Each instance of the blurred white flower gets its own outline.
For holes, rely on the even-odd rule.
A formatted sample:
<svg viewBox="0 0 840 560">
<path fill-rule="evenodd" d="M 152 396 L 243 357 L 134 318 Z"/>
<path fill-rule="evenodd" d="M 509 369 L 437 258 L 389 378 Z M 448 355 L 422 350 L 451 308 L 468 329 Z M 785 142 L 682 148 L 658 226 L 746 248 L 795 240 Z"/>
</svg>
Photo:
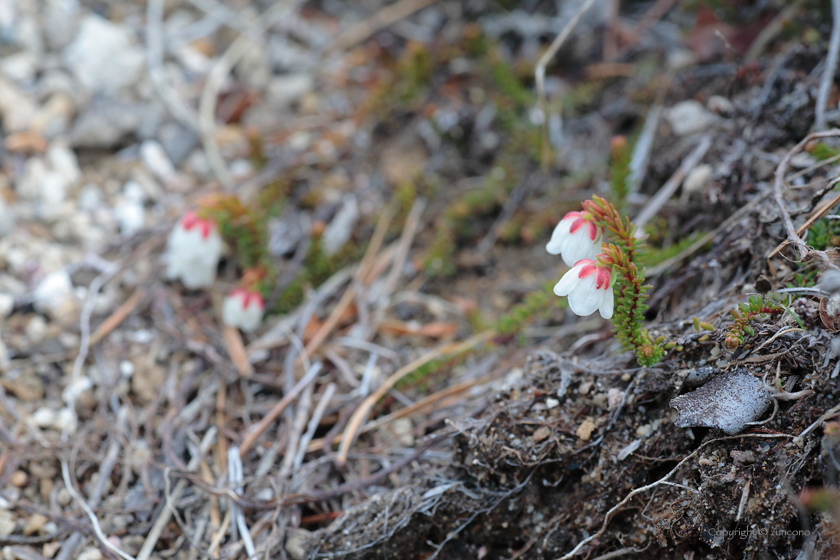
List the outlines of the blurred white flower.
<svg viewBox="0 0 840 560">
<path fill-rule="evenodd" d="M 546 250 L 553 255 L 560 254 L 565 263 L 569 266 L 574 266 L 580 259 L 594 259 L 601 251 L 601 239 L 604 231 L 583 213 L 575 211 L 567 214 L 556 226 L 549 241 L 546 246 Z"/>
<path fill-rule="evenodd" d="M 170 279 L 180 279 L 187 288 L 194 289 L 211 286 L 215 282 L 218 264 L 221 256 L 223 245 L 216 223 L 212 220 L 199 218 L 194 211 L 188 211 L 175 226 L 169 237 L 165 256 L 167 264 L 166 277 Z"/>
<path fill-rule="evenodd" d="M 554 287 L 554 293 L 559 296 L 568 296 L 570 310 L 580 316 L 588 316 L 598 310 L 603 318 L 608 319 L 612 317 L 614 306 L 614 297 L 611 285 L 611 267 L 599 264 L 595 260 L 581 259 L 571 270 L 570 269 Z"/>
<path fill-rule="evenodd" d="M 229 326 L 236 327 L 246 332 L 254 331 L 261 323 L 265 307 L 262 296 L 257 292 L 249 291 L 243 288 L 236 288 L 227 295 L 223 303 L 222 316 L 224 323 Z"/>
</svg>

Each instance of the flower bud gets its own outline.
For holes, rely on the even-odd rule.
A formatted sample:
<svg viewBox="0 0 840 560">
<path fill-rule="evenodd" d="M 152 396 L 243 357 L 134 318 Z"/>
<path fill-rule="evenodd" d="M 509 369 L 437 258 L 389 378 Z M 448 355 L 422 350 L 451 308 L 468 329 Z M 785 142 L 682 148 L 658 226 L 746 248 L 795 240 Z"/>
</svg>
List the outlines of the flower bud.
<svg viewBox="0 0 840 560">
<path fill-rule="evenodd" d="M 235 288 L 224 300 L 222 310 L 222 317 L 225 324 L 229 326 L 238 328 L 246 332 L 254 331 L 261 323 L 265 307 L 264 300 L 259 292 L 246 290 L 245 288 Z"/>
<path fill-rule="evenodd" d="M 180 279 L 185 286 L 190 289 L 209 287 L 215 282 L 218 264 L 222 253 L 222 240 L 219 234 L 217 224 L 213 220 L 199 218 L 195 211 L 187 211 L 179 221 L 170 234 L 167 244 L 165 259 L 167 264 L 166 277 L 173 280 Z"/>
</svg>

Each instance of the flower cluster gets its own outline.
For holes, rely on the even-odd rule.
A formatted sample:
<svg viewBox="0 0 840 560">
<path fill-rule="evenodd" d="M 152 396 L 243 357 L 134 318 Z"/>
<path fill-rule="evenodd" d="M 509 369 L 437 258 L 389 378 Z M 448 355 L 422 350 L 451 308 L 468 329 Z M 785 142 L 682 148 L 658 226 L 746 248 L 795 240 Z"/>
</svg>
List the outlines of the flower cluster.
<svg viewBox="0 0 840 560">
<path fill-rule="evenodd" d="M 172 230 L 168 239 L 165 255 L 167 280 L 179 280 L 189 289 L 211 288 L 215 282 L 218 267 L 224 248 L 221 223 L 230 228 L 233 221 L 230 216 L 232 208 L 239 222 L 245 223 L 250 229 L 254 229 L 238 201 L 233 202 L 224 198 L 215 198 L 206 202 L 199 209 L 186 212 Z M 247 332 L 253 331 L 261 324 L 265 306 L 260 287 L 266 275 L 265 266 L 256 266 L 245 270 L 240 286 L 230 292 L 223 301 L 222 318 L 226 325 L 236 327 Z"/>
<path fill-rule="evenodd" d="M 583 203 L 584 211 L 569 212 L 556 227 L 546 248 L 550 254 L 560 254 L 566 264 L 572 267 L 555 286 L 554 291 L 557 296 L 568 296 L 569 307 L 576 315 L 587 316 L 598 310 L 602 317 L 613 320 L 617 336 L 624 347 L 634 352 L 640 365 L 652 365 L 660 360 L 664 352 L 661 338 L 653 340 L 646 330 L 641 327 L 647 307 L 644 303 L 648 286 L 644 285 L 644 272 L 639 270 L 634 261 L 643 246 L 635 236 L 636 227 L 607 201 L 597 196 Z M 615 243 L 601 242 L 608 235 L 613 238 Z"/>
</svg>

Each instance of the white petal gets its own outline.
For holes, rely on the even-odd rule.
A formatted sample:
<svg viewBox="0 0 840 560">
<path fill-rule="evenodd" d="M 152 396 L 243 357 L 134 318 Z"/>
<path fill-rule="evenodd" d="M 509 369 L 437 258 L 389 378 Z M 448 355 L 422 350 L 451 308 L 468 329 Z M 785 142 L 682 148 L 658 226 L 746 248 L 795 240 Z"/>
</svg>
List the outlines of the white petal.
<svg viewBox="0 0 840 560">
<path fill-rule="evenodd" d="M 597 237 L 594 243 L 589 237 L 588 230 L 581 228 L 578 231 L 571 235 L 562 255 L 564 261 L 571 267 L 581 259 L 594 259 L 600 252 L 600 236 Z"/>
<path fill-rule="evenodd" d="M 553 231 L 549 242 L 546 244 L 546 251 L 553 255 L 561 254 L 562 250 L 562 244 L 569 234 L 572 220 L 564 220 L 566 219 L 560 221 Z"/>
<path fill-rule="evenodd" d="M 236 296 L 226 296 L 223 301 L 222 316 L 223 321 L 226 325 L 236 327 L 238 326 L 239 316 L 241 312 L 242 303 L 240 298 Z"/>
<path fill-rule="evenodd" d="M 554 286 L 554 293 L 559 296 L 568 296 L 573 289 L 577 286 L 580 281 L 578 274 L 579 272 L 579 267 L 573 267 L 572 269 L 565 273 L 559 282 Z"/>
<path fill-rule="evenodd" d="M 609 319 L 612 317 L 614 309 L 614 295 L 612 287 L 607 287 L 606 292 L 602 295 L 601 303 L 599 309 L 601 316 L 605 319 Z"/>
<path fill-rule="evenodd" d="M 599 291 L 595 286 L 595 274 L 592 274 L 581 280 L 568 296 L 570 309 L 576 314 L 580 316 L 587 316 L 592 314 L 599 308 L 603 291 Z"/>
<path fill-rule="evenodd" d="M 243 313 L 240 322 L 240 329 L 246 332 L 252 332 L 259 326 L 262 320 L 263 311 L 256 303 L 252 303 Z"/>
</svg>

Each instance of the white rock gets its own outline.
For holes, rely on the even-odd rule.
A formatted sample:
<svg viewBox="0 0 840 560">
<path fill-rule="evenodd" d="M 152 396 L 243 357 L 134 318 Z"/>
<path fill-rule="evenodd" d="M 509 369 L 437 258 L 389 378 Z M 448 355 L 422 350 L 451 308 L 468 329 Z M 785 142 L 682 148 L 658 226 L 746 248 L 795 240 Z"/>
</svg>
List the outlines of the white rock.
<svg viewBox="0 0 840 560">
<path fill-rule="evenodd" d="M 123 196 L 128 200 L 136 201 L 141 203 L 146 201 L 147 197 L 146 189 L 144 188 L 142 184 L 137 181 L 132 180 L 125 183 L 123 190 Z"/>
<path fill-rule="evenodd" d="M 309 74 L 297 73 L 299 74 L 290 74 L 274 77 L 268 84 L 266 94 L 266 101 L 271 105 L 277 107 L 284 107 L 295 101 L 314 90 L 315 84 L 313 76 Z"/>
<path fill-rule="evenodd" d="M 9 33 L 13 31 L 13 27 L 16 23 L 18 10 L 14 0 L 0 0 L 0 30 L 5 33 Z"/>
<path fill-rule="evenodd" d="M 38 60 L 32 52 L 23 51 L 5 57 L 0 60 L 0 72 L 6 77 L 15 82 L 22 83 L 31 82 L 35 76 L 38 69 L 37 65 Z"/>
<path fill-rule="evenodd" d="M 141 159 L 148 170 L 156 177 L 165 183 L 169 181 L 176 175 L 176 170 L 163 147 L 157 140 L 146 140 L 141 144 L 140 151 Z"/>
<path fill-rule="evenodd" d="M 93 547 L 89 547 L 81 551 L 77 557 L 77 560 L 100 560 L 104 557 L 101 552 L 98 548 Z"/>
<path fill-rule="evenodd" d="M 37 107 L 33 97 L 25 94 L 9 81 L 0 78 L 0 115 L 2 115 L 4 132 L 9 133 L 20 132 L 28 129 L 31 122 L 37 111 Z"/>
<path fill-rule="evenodd" d="M 49 170 L 45 173 L 42 178 L 40 183 L 39 196 L 41 203 L 45 206 L 43 209 L 46 214 L 53 215 L 61 203 L 66 199 L 67 191 L 70 185 L 65 176 L 58 172 Z"/>
<path fill-rule="evenodd" d="M 707 101 L 707 106 L 710 111 L 717 114 L 728 115 L 732 114 L 734 111 L 734 106 L 728 98 L 717 95 L 712 95 Z"/>
<path fill-rule="evenodd" d="M 10 510 L 3 508 L 5 509 L 0 509 L 0 536 L 9 536 L 15 531 L 16 525 L 16 517 Z"/>
<path fill-rule="evenodd" d="M 43 19 L 43 31 L 48 44 L 52 50 L 59 51 L 68 45 L 73 39 L 78 29 L 78 20 L 80 4 L 79 0 L 47 0 L 45 13 Z"/>
<path fill-rule="evenodd" d="M 343 199 L 342 206 L 325 230 L 323 236 L 323 245 L 324 253 L 329 256 L 338 252 L 347 242 L 351 236 L 360 216 L 358 205 L 356 199 L 353 195 L 346 195 Z"/>
<path fill-rule="evenodd" d="M 46 320 L 41 315 L 34 315 L 29 320 L 24 330 L 26 336 L 30 342 L 36 344 L 41 342 L 46 338 L 47 325 Z"/>
<path fill-rule="evenodd" d="M 6 235 L 13 231 L 16 221 L 16 213 L 1 196 L 0 198 L 0 236 Z"/>
<path fill-rule="evenodd" d="M 700 192 L 704 190 L 712 176 L 712 167 L 708 164 L 701 164 L 694 167 L 683 182 L 683 191 L 687 194 L 691 194 Z"/>
<path fill-rule="evenodd" d="M 103 206 L 103 194 L 101 189 L 95 184 L 86 184 L 81 190 L 76 200 L 76 203 L 79 210 L 83 211 L 92 212 L 97 210 Z"/>
<path fill-rule="evenodd" d="M 75 432 L 77 427 L 77 418 L 75 413 L 69 408 L 66 407 L 59 410 L 56 416 L 56 419 L 53 425 L 53 429 L 71 434 Z"/>
<path fill-rule="evenodd" d="M 669 70 L 675 71 L 690 67 L 696 63 L 696 58 L 690 50 L 684 49 L 672 49 L 668 51 L 666 64 Z"/>
<path fill-rule="evenodd" d="M 694 100 L 687 100 L 678 103 L 665 111 L 665 117 L 674 133 L 679 136 L 684 136 L 705 130 L 711 126 L 715 121 L 715 116 L 708 112 L 704 105 Z"/>
<path fill-rule="evenodd" d="M 73 185 L 81 179 L 82 175 L 75 152 L 66 145 L 59 142 L 53 142 L 48 149 L 46 155 L 46 161 L 53 171 L 57 172 L 66 180 L 69 185 Z"/>
<path fill-rule="evenodd" d="M 0 317 L 8 317 L 11 313 L 14 307 L 15 300 L 14 296 L 8 293 L 0 293 Z"/>
<path fill-rule="evenodd" d="M 142 202 L 127 198 L 114 208 L 114 216 L 119 226 L 121 234 L 125 237 L 130 237 L 143 229 L 145 222 L 145 209 Z"/>
<path fill-rule="evenodd" d="M 14 27 L 14 35 L 15 43 L 25 50 L 39 54 L 44 50 L 43 39 L 40 30 L 40 26 L 39 22 L 34 15 L 26 14 L 21 14 Z"/>
<path fill-rule="evenodd" d="M 69 301 L 74 301 L 74 292 L 72 282 L 68 273 L 64 270 L 59 270 L 49 274 L 39 282 L 33 293 L 33 303 L 37 311 L 48 313 L 52 315 L 62 312 Z"/>
<path fill-rule="evenodd" d="M 46 407 L 42 407 L 30 416 L 31 421 L 39 428 L 49 428 L 56 422 L 56 412 Z"/>
<path fill-rule="evenodd" d="M 64 62 L 77 78 L 88 90 L 111 92 L 135 84 L 144 68 L 144 51 L 135 44 L 128 28 L 111 22 L 97 15 L 89 14 L 81 21 L 78 34 L 71 44 L 64 50 Z"/>
<path fill-rule="evenodd" d="M 548 410 L 550 410 L 560 405 L 559 400 L 552 398 L 547 398 L 545 403 Z"/>
<path fill-rule="evenodd" d="M 80 376 L 74 381 L 68 384 L 62 392 L 62 399 L 68 404 L 76 400 L 83 392 L 90 390 L 94 385 L 90 377 L 82 375 Z"/>
</svg>

